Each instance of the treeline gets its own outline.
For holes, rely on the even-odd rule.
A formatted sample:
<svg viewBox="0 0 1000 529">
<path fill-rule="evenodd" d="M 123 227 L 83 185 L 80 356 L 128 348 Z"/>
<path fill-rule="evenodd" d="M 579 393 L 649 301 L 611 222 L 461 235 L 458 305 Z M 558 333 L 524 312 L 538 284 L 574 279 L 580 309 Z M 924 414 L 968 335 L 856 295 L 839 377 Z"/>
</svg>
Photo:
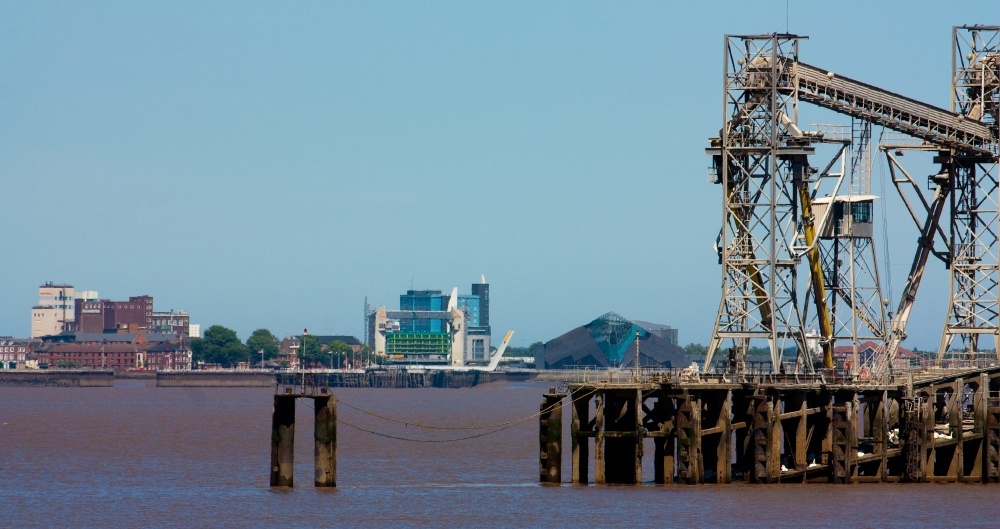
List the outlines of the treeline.
<svg viewBox="0 0 1000 529">
<path fill-rule="evenodd" d="M 537 347 L 543 346 L 542 342 L 535 342 L 526 347 L 516 347 L 508 345 L 504 353 L 504 357 L 530 357 L 534 355 L 533 350 Z"/>
<path fill-rule="evenodd" d="M 239 363 L 259 364 L 263 358 L 264 362 L 278 358 L 280 349 L 280 340 L 267 329 L 256 329 L 244 343 L 240 340 L 235 331 L 220 325 L 213 325 L 206 330 L 203 337 L 191 339 L 193 361 L 196 365 L 201 363 L 218 364 L 224 367 L 236 367 Z M 357 352 L 344 342 L 338 340 L 326 345 L 320 343 L 317 337 L 312 335 L 304 335 L 299 349 L 298 356 L 301 367 L 336 367 L 370 365 L 372 363 L 383 363 L 384 359 L 374 354 L 367 345 Z M 282 361 L 282 367 L 287 367 L 287 361 Z"/>
</svg>

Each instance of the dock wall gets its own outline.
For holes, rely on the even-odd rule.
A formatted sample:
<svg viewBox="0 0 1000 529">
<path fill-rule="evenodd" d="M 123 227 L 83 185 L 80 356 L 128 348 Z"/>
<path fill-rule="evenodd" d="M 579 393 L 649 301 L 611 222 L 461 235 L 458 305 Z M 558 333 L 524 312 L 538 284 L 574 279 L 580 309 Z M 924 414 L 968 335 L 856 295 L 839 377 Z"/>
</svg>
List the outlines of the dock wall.
<svg viewBox="0 0 1000 529">
<path fill-rule="evenodd" d="M 0 371 L 0 386 L 54 387 L 112 387 L 114 383 L 114 373 L 110 370 L 12 370 L 8 371 Z"/>
</svg>

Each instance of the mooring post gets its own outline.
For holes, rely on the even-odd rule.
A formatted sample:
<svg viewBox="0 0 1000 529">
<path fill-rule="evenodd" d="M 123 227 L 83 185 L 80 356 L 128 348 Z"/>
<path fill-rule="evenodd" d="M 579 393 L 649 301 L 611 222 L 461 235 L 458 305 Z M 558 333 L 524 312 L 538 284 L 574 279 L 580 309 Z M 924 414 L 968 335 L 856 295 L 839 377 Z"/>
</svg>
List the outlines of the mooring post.
<svg viewBox="0 0 1000 529">
<path fill-rule="evenodd" d="M 540 470 L 539 479 L 540 483 L 548 483 L 557 484 L 561 483 L 562 413 L 563 412 L 561 403 L 563 396 L 556 393 L 555 388 L 550 388 L 549 393 L 545 395 L 541 405 L 539 418 Z"/>
<path fill-rule="evenodd" d="M 314 429 L 315 453 L 315 487 L 336 487 L 336 415 L 337 399 L 335 395 L 314 398 L 314 410 L 315 424 Z"/>
<path fill-rule="evenodd" d="M 293 487 L 294 451 L 295 408 L 296 397 L 275 395 L 272 418 L 272 432 L 270 486 Z"/>
</svg>

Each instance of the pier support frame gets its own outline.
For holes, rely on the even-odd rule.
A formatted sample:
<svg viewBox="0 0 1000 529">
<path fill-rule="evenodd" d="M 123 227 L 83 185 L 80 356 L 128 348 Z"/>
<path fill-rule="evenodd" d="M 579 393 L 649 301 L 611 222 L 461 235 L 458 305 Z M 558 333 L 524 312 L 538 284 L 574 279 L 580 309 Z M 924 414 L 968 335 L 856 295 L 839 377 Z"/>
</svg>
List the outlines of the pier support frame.
<svg viewBox="0 0 1000 529">
<path fill-rule="evenodd" d="M 310 398 L 314 400 L 314 455 L 315 473 L 314 486 L 319 487 L 336 487 L 337 478 L 336 465 L 336 447 L 337 397 L 328 393 L 328 389 L 325 385 L 320 392 L 305 394 L 296 392 L 290 387 L 284 388 L 286 392 L 274 395 L 274 404 L 272 416 L 270 487 L 293 487 L 294 457 L 295 408 L 297 398 Z"/>
<path fill-rule="evenodd" d="M 839 391 L 835 396 L 835 401 L 832 410 L 832 443 L 831 462 L 832 466 L 830 481 L 836 484 L 849 484 L 855 480 L 857 470 L 858 448 L 857 428 L 858 412 L 858 398 L 856 393 L 852 391 Z"/>
<path fill-rule="evenodd" d="M 756 483 L 966 482 L 1000 482 L 1000 367 L 977 372 L 960 372 L 904 385 L 859 384 L 853 381 L 831 384 L 819 379 L 799 380 L 797 375 L 754 382 L 704 381 L 621 382 L 572 385 L 573 483 L 586 484 L 589 476 L 588 459 L 593 445 L 593 483 L 634 484 L 642 481 L 643 438 L 653 438 L 655 484 L 729 483 L 736 479 Z"/>
<path fill-rule="evenodd" d="M 543 401 L 540 407 L 539 424 L 539 435 L 540 453 L 539 466 L 540 470 L 539 479 L 540 483 L 560 484 L 562 480 L 561 473 L 562 449 L 562 403 L 564 396 L 556 393 L 553 387 L 548 394 L 544 395 Z"/>
<path fill-rule="evenodd" d="M 696 394 L 686 391 L 677 397 L 677 410 L 675 418 L 676 444 L 677 455 L 676 459 L 677 475 L 677 482 L 691 485 L 703 483 L 703 474 L 701 452 L 701 403 Z"/>
<path fill-rule="evenodd" d="M 336 487 L 337 476 L 336 459 L 337 415 L 336 411 L 337 397 L 332 395 L 328 397 L 319 397 L 314 399 L 314 454 L 315 476 L 314 486 L 319 487 Z"/>
<path fill-rule="evenodd" d="M 659 484 L 673 484 L 676 475 L 675 456 L 676 429 L 675 424 L 677 410 L 673 398 L 662 391 L 656 393 L 656 400 L 649 418 L 651 423 L 647 428 L 654 440 L 654 483 Z"/>
<path fill-rule="evenodd" d="M 295 397 L 275 395 L 272 417 L 271 446 L 271 461 L 270 486 L 287 487 L 293 487 L 295 411 Z"/>
<path fill-rule="evenodd" d="M 594 428 L 594 423 L 590 418 L 590 406 L 593 399 L 593 391 L 585 389 L 570 392 L 570 397 L 572 401 L 571 411 L 572 415 L 571 422 L 571 435 L 572 453 L 571 457 L 572 477 L 572 483 L 586 485 L 589 481 L 589 434 Z"/>
</svg>

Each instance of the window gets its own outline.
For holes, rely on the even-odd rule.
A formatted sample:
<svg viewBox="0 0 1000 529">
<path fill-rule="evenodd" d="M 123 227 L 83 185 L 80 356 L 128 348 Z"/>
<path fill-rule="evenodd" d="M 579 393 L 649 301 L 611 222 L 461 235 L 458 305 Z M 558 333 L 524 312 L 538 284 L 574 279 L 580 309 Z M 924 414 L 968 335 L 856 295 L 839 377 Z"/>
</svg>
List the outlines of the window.
<svg viewBox="0 0 1000 529">
<path fill-rule="evenodd" d="M 851 213 L 854 223 L 871 223 L 872 209 L 872 202 L 856 202 L 851 204 Z"/>
</svg>

